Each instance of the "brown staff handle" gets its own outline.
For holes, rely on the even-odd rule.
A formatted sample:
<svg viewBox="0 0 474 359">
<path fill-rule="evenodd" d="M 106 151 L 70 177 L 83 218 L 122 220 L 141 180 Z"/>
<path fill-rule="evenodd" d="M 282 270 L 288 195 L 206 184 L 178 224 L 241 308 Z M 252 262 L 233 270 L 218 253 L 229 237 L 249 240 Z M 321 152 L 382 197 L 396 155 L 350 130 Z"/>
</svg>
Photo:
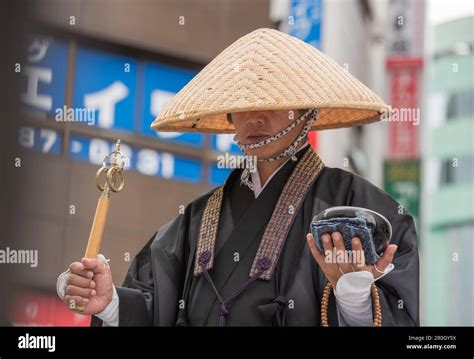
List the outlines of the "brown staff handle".
<svg viewBox="0 0 474 359">
<path fill-rule="evenodd" d="M 104 190 L 98 201 L 98 202 L 93 222 L 87 246 L 84 257 L 87 258 L 96 258 L 99 253 L 104 231 L 109 208 L 110 203 L 109 196 L 109 189 L 104 187 Z M 84 311 L 85 307 L 84 305 L 77 305 L 75 309 L 79 311 Z"/>
<path fill-rule="evenodd" d="M 108 212 L 110 203 L 109 197 L 101 195 L 98 201 L 96 210 L 90 234 L 87 246 L 84 257 L 87 258 L 96 258 L 99 253 L 102 239 L 106 222 Z"/>
<path fill-rule="evenodd" d="M 105 156 L 102 166 L 96 174 L 96 184 L 100 191 L 102 192 L 98 202 L 84 258 L 96 258 L 99 253 L 104 231 L 110 204 L 109 200 L 110 192 L 120 192 L 124 187 L 125 182 L 124 179 L 123 171 L 125 164 L 126 158 L 120 150 L 120 145 L 121 141 L 117 140 L 114 151 Z M 80 312 L 84 311 L 86 305 L 79 305 L 70 309 L 75 309 Z M 104 184 L 101 183 L 101 178 L 103 174 L 105 174 L 106 180 Z M 110 161 L 109 165 L 106 164 Z"/>
</svg>

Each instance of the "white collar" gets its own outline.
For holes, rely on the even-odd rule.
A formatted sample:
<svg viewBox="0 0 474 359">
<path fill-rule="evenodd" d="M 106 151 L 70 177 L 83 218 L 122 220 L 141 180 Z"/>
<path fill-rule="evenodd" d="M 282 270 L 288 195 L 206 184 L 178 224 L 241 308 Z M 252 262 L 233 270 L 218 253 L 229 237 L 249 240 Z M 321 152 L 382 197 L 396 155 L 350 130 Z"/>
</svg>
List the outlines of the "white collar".
<svg viewBox="0 0 474 359">
<path fill-rule="evenodd" d="M 253 190 L 255 198 L 257 198 L 270 181 L 278 172 L 290 159 L 292 157 L 290 157 L 283 163 L 273 172 L 267 180 L 264 186 L 262 187 L 260 178 L 258 170 L 250 173 L 253 186 Z M 308 146 L 310 144 L 306 141 L 296 152 L 295 154 L 299 152 Z"/>
</svg>

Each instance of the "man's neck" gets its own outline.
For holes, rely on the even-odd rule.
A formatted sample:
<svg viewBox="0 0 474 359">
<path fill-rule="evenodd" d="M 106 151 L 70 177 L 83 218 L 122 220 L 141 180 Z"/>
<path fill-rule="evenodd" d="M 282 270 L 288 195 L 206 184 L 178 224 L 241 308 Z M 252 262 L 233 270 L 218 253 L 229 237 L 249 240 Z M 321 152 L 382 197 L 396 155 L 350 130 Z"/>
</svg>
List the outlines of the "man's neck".
<svg viewBox="0 0 474 359">
<path fill-rule="evenodd" d="M 262 188 L 264 186 L 269 178 L 284 162 L 288 160 L 287 156 L 275 161 L 268 161 L 258 162 L 257 165 L 258 172 Z M 303 142 L 297 147 L 297 151 L 303 147 L 307 142 Z"/>
<path fill-rule="evenodd" d="M 285 160 L 286 159 L 280 159 L 280 160 L 268 162 L 261 162 L 257 165 L 259 176 L 261 183 L 262 186 L 264 186 L 268 179 L 282 164 Z"/>
</svg>

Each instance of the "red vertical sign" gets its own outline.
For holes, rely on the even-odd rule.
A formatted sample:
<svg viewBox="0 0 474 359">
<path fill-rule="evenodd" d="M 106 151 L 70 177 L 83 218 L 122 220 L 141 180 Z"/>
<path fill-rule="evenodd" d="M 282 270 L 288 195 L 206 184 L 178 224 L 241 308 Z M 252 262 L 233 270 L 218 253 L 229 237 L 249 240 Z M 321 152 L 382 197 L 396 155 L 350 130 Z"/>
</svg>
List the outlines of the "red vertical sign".
<svg viewBox="0 0 474 359">
<path fill-rule="evenodd" d="M 388 73 L 390 96 L 390 103 L 392 107 L 392 116 L 390 120 L 388 157 L 392 159 L 413 159 L 418 157 L 419 151 L 418 145 L 419 139 L 418 132 L 420 117 L 420 82 L 423 64 L 425 1 L 421 0 L 414 1 L 396 0 L 390 0 L 388 6 L 387 29 L 386 36 L 387 52 L 386 65 Z"/>
<path fill-rule="evenodd" d="M 309 143 L 316 151 L 317 147 L 317 132 L 315 131 L 310 131 L 308 134 Z"/>
<path fill-rule="evenodd" d="M 407 59 L 407 61 L 399 60 L 395 61 L 386 61 L 389 68 L 390 94 L 390 102 L 393 110 L 390 125 L 389 151 L 388 156 L 391 158 L 413 158 L 417 157 L 419 151 L 418 146 L 419 105 L 419 88 L 420 78 L 419 73 L 421 65 L 421 61 L 414 62 Z"/>
</svg>

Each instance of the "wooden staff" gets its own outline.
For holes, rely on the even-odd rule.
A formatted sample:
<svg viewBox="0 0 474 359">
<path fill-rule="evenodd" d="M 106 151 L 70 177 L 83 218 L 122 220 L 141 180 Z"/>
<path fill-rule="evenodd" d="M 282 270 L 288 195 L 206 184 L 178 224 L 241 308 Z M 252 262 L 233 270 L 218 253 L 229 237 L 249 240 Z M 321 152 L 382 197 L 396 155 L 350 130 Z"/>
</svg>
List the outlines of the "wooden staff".
<svg viewBox="0 0 474 359">
<path fill-rule="evenodd" d="M 103 161 L 102 167 L 98 171 L 96 175 L 96 184 L 101 193 L 98 201 L 90 234 L 84 258 L 96 258 L 99 253 L 107 218 L 110 202 L 110 192 L 118 192 L 122 190 L 125 184 L 123 172 L 126 159 L 124 155 L 120 150 L 120 145 L 121 141 L 117 140 L 114 151 L 106 155 Z M 83 311 L 86 306 L 78 305 L 75 310 Z M 105 181 L 102 185 L 101 179 L 105 174 Z"/>
</svg>

